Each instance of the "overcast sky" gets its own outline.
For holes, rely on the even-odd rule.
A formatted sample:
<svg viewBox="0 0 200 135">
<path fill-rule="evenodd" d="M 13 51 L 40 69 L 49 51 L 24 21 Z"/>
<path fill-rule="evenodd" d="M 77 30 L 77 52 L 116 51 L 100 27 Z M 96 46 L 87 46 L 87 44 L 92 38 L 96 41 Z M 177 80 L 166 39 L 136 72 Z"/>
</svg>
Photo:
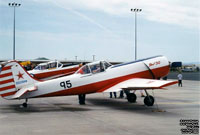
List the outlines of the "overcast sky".
<svg viewBox="0 0 200 135">
<path fill-rule="evenodd" d="M 76 55 L 79 60 L 92 60 L 92 55 L 95 55 L 96 60 L 121 61 L 130 61 L 134 60 L 134 21 L 135 17 L 133 12 L 130 11 L 131 8 L 142 8 L 142 12 L 137 14 L 138 26 L 137 28 L 138 32 L 138 59 L 158 55 L 164 55 L 168 57 L 170 61 L 196 62 L 199 61 L 199 22 L 199 0 L 16 0 L 14 1 L 22 4 L 22 5 L 16 9 L 16 59 L 34 59 L 40 57 L 46 57 L 52 59 L 65 60 L 63 59 L 74 60 Z M 12 59 L 13 39 L 13 8 L 9 7 L 8 3 L 13 1 L 9 0 L 0 0 L 0 59 Z"/>
</svg>

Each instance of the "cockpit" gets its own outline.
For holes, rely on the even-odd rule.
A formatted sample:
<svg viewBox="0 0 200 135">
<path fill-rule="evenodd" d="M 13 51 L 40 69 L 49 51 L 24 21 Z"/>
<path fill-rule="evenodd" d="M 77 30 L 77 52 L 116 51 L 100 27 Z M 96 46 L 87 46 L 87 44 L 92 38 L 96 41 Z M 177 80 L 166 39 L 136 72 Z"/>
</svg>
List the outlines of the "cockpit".
<svg viewBox="0 0 200 135">
<path fill-rule="evenodd" d="M 76 73 L 77 74 L 90 74 L 90 73 L 94 74 L 98 73 L 103 72 L 108 68 L 113 65 L 111 65 L 111 64 L 105 61 L 97 61 L 99 62 L 95 62 L 87 64 L 81 67 Z"/>
<path fill-rule="evenodd" d="M 52 61 L 47 63 L 42 63 L 35 67 L 34 70 L 42 70 L 51 69 L 63 67 L 61 66 L 64 65 L 57 61 Z"/>
</svg>

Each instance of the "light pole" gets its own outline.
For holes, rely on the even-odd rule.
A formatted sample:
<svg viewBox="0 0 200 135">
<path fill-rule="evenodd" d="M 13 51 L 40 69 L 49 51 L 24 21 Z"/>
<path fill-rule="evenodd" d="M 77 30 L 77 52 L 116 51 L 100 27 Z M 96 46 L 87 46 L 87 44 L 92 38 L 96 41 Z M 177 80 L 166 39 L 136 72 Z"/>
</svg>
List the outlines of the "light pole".
<svg viewBox="0 0 200 135">
<path fill-rule="evenodd" d="M 95 55 L 91 55 L 93 56 L 93 61 L 95 61 Z"/>
<path fill-rule="evenodd" d="M 130 10 L 133 12 L 135 12 L 135 60 L 137 60 L 137 12 L 141 12 L 143 10 L 141 9 L 135 8 Z"/>
<path fill-rule="evenodd" d="M 15 8 L 20 6 L 22 5 L 14 2 L 12 3 L 8 3 L 9 6 L 14 8 L 14 17 L 13 28 L 14 26 L 13 31 L 13 60 L 15 60 Z"/>
</svg>

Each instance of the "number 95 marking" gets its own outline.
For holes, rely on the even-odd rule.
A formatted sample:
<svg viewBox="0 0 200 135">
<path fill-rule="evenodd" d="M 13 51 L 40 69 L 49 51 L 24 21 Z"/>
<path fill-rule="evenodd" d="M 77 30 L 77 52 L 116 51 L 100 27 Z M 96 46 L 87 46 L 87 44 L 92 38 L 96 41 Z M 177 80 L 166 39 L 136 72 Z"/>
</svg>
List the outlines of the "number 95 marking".
<svg viewBox="0 0 200 135">
<path fill-rule="evenodd" d="M 71 88 L 72 86 L 72 82 L 71 84 L 70 80 L 66 81 L 60 82 L 60 86 L 66 89 L 67 88 Z"/>
</svg>

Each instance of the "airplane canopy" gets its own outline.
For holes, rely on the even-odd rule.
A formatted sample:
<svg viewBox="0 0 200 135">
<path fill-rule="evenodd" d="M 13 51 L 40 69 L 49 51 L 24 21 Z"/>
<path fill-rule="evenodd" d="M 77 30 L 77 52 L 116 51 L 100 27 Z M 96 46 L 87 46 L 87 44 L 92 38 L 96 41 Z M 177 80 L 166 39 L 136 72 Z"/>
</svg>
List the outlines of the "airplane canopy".
<svg viewBox="0 0 200 135">
<path fill-rule="evenodd" d="M 42 63 L 35 67 L 34 70 L 43 70 L 55 68 L 59 68 L 63 66 L 64 65 L 57 61 L 51 61 L 47 63 Z"/>
<path fill-rule="evenodd" d="M 75 73 L 80 74 L 88 74 L 93 73 L 91 74 L 99 73 L 104 71 L 111 66 L 113 66 L 111 64 L 105 61 L 99 61 L 91 63 L 90 63 L 83 66 Z"/>
</svg>

